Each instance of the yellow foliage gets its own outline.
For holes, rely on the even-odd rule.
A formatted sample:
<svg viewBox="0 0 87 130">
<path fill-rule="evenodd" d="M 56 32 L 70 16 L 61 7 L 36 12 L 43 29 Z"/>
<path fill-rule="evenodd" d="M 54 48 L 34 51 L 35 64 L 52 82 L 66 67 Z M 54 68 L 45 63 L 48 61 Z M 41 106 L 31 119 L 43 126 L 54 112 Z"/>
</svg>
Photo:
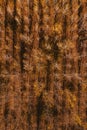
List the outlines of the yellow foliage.
<svg viewBox="0 0 87 130">
<path fill-rule="evenodd" d="M 38 84 L 40 83 L 36 82 L 34 84 L 34 90 L 35 94 L 37 97 L 40 96 L 40 95 L 44 88 L 44 84 L 40 85 Z"/>
<path fill-rule="evenodd" d="M 68 107 L 73 108 L 74 108 L 76 100 L 76 96 L 69 91 L 67 90 L 65 90 L 66 95 L 66 99 L 68 106 Z"/>
<path fill-rule="evenodd" d="M 59 34 L 63 33 L 62 32 L 62 24 L 60 24 L 56 23 L 53 27 L 53 31 L 57 32 Z"/>
<path fill-rule="evenodd" d="M 75 119 L 76 123 L 80 125 L 81 127 L 82 123 L 81 118 L 77 115 L 75 115 Z"/>
</svg>

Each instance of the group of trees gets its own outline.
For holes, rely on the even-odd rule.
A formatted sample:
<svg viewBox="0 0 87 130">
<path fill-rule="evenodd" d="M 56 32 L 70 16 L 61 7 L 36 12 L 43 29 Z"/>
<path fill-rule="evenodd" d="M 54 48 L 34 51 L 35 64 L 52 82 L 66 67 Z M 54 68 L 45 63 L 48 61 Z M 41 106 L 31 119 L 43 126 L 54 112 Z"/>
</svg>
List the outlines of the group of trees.
<svg viewBox="0 0 87 130">
<path fill-rule="evenodd" d="M 0 130 L 87 130 L 87 1 L 85 0 L 0 0 Z"/>
</svg>

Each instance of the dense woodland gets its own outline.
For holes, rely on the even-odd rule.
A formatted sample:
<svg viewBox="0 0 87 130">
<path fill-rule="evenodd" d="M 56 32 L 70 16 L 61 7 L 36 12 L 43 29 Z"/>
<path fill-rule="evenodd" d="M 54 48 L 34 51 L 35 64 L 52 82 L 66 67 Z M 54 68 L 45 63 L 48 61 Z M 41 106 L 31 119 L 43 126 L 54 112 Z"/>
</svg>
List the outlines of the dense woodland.
<svg viewBox="0 0 87 130">
<path fill-rule="evenodd" d="M 87 0 L 0 0 L 0 130 L 87 130 Z"/>
</svg>

